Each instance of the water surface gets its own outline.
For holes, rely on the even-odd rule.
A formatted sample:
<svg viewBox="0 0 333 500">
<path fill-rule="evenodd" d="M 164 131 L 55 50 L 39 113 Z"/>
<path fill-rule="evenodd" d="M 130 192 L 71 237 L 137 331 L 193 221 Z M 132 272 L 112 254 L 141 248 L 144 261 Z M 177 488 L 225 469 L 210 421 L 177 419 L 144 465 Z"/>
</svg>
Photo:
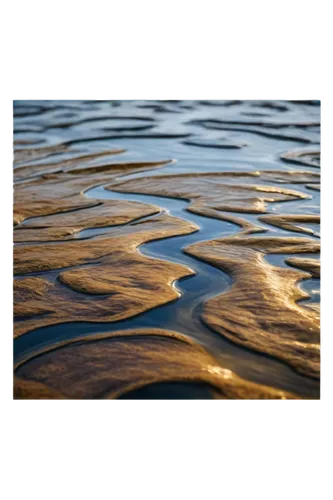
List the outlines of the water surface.
<svg viewBox="0 0 333 500">
<path fill-rule="evenodd" d="M 156 176 L 156 185 L 162 182 L 158 176 L 165 175 L 217 172 L 288 171 L 305 171 L 319 173 L 318 165 L 300 164 L 281 158 L 286 152 L 297 151 L 313 154 L 320 151 L 320 103 L 307 104 L 281 101 L 163 101 L 14 101 L 14 138 L 16 150 L 65 144 L 70 150 L 52 154 L 45 158 L 18 161 L 14 167 L 51 164 L 80 155 L 118 148 L 126 150 L 120 155 L 99 158 L 89 164 L 101 165 L 107 163 L 174 160 L 163 167 L 143 170 L 121 177 L 121 181 L 149 176 Z M 14 343 L 15 362 L 20 361 L 44 348 L 70 338 L 123 329 L 154 327 L 174 330 L 192 337 L 218 358 L 224 366 L 249 380 L 292 391 L 304 397 L 317 397 L 319 393 L 319 382 L 298 374 L 285 364 L 268 356 L 245 349 L 220 336 L 205 325 L 201 319 L 202 306 L 209 298 L 224 292 L 233 284 L 229 275 L 207 263 L 184 253 L 184 248 L 191 244 L 235 234 L 240 230 L 239 226 L 225 221 L 197 215 L 188 211 L 189 201 L 175 198 L 105 190 L 105 184 L 92 186 L 85 191 L 85 196 L 92 199 L 125 200 L 154 204 L 163 212 L 198 225 L 198 231 L 191 234 L 153 241 L 140 246 L 138 252 L 159 259 L 183 264 L 194 271 L 194 275 L 175 282 L 173 286 L 179 291 L 180 296 L 177 300 L 125 320 L 109 323 L 92 323 L 74 322 L 44 327 L 27 333 L 16 339 Z M 283 184 L 283 188 L 296 190 L 307 195 L 307 199 L 269 204 L 269 212 L 275 214 L 320 214 L 320 193 L 303 184 Z M 307 279 L 298 285 L 309 294 L 308 302 L 318 302 L 320 295 L 320 279 Z M 304 236 L 292 231 L 282 229 L 260 222 L 269 236 Z M 85 229 L 76 235 L 77 239 L 93 238 L 109 232 L 112 228 Z M 289 255 L 268 255 L 267 261 L 279 267 L 287 267 L 285 260 Z M 319 236 L 318 224 L 310 225 L 316 234 L 305 236 L 318 240 Z M 240 214 L 250 222 L 258 221 L 257 214 Z"/>
</svg>

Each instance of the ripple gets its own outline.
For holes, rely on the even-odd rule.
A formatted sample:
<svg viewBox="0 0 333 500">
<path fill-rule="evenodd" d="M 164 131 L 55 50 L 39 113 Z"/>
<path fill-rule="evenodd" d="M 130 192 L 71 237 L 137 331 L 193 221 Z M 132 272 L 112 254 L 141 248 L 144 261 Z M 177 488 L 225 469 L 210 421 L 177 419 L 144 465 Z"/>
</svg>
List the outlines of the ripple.
<svg viewBox="0 0 333 500">
<path fill-rule="evenodd" d="M 128 132 L 145 131 L 150 130 L 154 128 L 154 125 L 140 125 L 134 126 L 136 125 L 130 126 L 128 125 L 123 127 L 117 126 L 113 127 L 107 126 L 105 126 L 101 129 L 107 132 Z"/>
<path fill-rule="evenodd" d="M 136 116 L 101 116 L 97 116 L 89 117 L 79 120 L 68 121 L 60 122 L 55 122 L 48 125 L 48 128 L 66 128 L 73 127 L 87 123 L 102 124 L 105 122 L 110 122 L 119 121 L 121 124 L 123 121 L 134 122 L 145 122 L 152 123 L 156 120 L 150 117 Z M 113 127 L 113 130 L 122 130 L 120 131 L 129 130 L 133 130 L 133 127 L 118 127 Z M 150 127 L 153 125 L 149 125 L 143 126 L 137 129 L 140 130 L 144 127 Z M 107 130 L 103 124 L 101 129 Z M 63 119 L 67 116 L 62 115 Z M 69 115 L 70 118 L 73 115 Z"/>
<path fill-rule="evenodd" d="M 290 127 L 303 128 L 320 127 L 320 122 L 316 121 L 310 121 L 302 122 L 298 121 L 290 122 L 286 122 L 267 120 L 254 121 L 244 120 L 214 120 L 210 120 L 196 121 L 194 123 L 206 125 L 214 125 L 218 127 L 220 125 L 240 125 L 250 127 L 264 127 L 276 129 Z"/>
<path fill-rule="evenodd" d="M 81 137 L 67 142 L 67 146 L 72 146 L 76 144 L 82 144 L 87 142 L 102 141 L 120 140 L 127 139 L 133 139 L 137 140 L 142 139 L 171 139 L 186 138 L 192 135 L 189 133 L 174 133 L 176 134 L 168 133 L 160 133 L 140 134 L 136 133 L 130 134 L 122 134 L 120 133 L 115 135 L 106 135 L 100 134 L 95 137 L 91 135 L 87 137 Z"/>
<path fill-rule="evenodd" d="M 43 142 L 39 139 L 30 139 L 21 140 L 23 139 L 16 140 L 14 139 L 13 145 L 16 150 L 21 149 L 17 147 L 20 146 L 34 145 L 38 144 L 41 142 Z"/>
<path fill-rule="evenodd" d="M 268 117 L 271 116 L 267 113 L 257 112 L 248 112 L 244 111 L 240 113 L 244 116 L 257 117 Z"/>
<path fill-rule="evenodd" d="M 265 101 L 263 102 L 254 102 L 250 104 L 254 107 L 256 107 L 270 109 L 282 112 L 285 112 L 289 110 L 289 109 L 288 105 L 280 103 L 276 101 Z"/>
<path fill-rule="evenodd" d="M 275 214 L 273 215 L 268 215 L 262 216 L 258 219 L 264 222 L 281 228 L 290 231 L 303 233 L 318 236 L 318 227 L 317 227 L 320 223 L 320 216 L 311 214 L 297 215 L 287 214 L 281 215 Z M 309 225 L 315 226 L 315 229 L 307 226 Z"/>
<path fill-rule="evenodd" d="M 306 105 L 315 106 L 317 107 L 320 106 L 320 101 L 318 100 L 296 100 L 294 101 L 290 101 L 291 103 L 296 104 L 302 104 Z"/>
<path fill-rule="evenodd" d="M 239 149 L 244 147 L 248 144 L 242 143 L 238 143 L 234 142 L 234 143 L 222 139 L 218 140 L 201 139 L 199 140 L 192 140 L 183 141 L 183 144 L 200 147 L 206 148 L 229 149 Z"/>
<path fill-rule="evenodd" d="M 221 101 L 223 100 L 217 101 L 212 101 L 214 100 L 207 101 L 203 100 L 205 101 L 199 101 L 199 104 L 206 106 L 212 106 L 225 107 L 229 107 L 236 106 L 242 103 L 243 102 L 238 100 L 228 101 Z"/>
<path fill-rule="evenodd" d="M 320 276 L 320 261 L 316 259 L 306 258 L 295 257 L 291 257 L 286 260 L 287 263 L 292 266 L 308 272 L 311 273 L 314 278 L 319 278 Z"/>
<path fill-rule="evenodd" d="M 20 106 L 14 103 L 16 102 L 14 100 L 13 112 L 13 116 L 22 118 L 28 116 L 28 117 L 33 116 L 39 116 L 40 114 L 43 110 L 44 109 L 40 106 L 29 105 L 25 103 L 24 106 Z"/>
<path fill-rule="evenodd" d="M 320 150 L 318 149 L 316 150 L 297 150 L 286 152 L 281 155 L 281 159 L 287 162 L 297 163 L 297 164 L 314 167 L 320 167 Z"/>
<path fill-rule="evenodd" d="M 36 175 L 39 176 L 44 174 L 57 172 L 83 164 L 87 162 L 89 164 L 93 161 L 102 157 L 109 156 L 122 153 L 126 150 L 123 149 L 113 149 L 85 155 L 80 154 L 77 156 L 65 160 L 61 160 L 57 162 L 36 164 L 30 165 L 25 165 L 15 168 L 14 173 L 14 180 L 26 179 Z M 32 150 L 32 155 L 34 154 Z"/>
<path fill-rule="evenodd" d="M 205 120 L 197 121 L 190 122 L 195 125 L 199 125 L 206 129 L 211 130 L 219 130 L 240 132 L 254 134 L 267 138 L 294 142 L 298 142 L 306 144 L 317 143 L 313 140 L 304 136 L 297 135 L 291 135 L 288 133 L 283 133 L 273 132 L 267 131 L 274 128 L 274 124 L 270 126 L 266 124 L 260 128 L 259 127 L 255 128 L 252 124 L 246 123 L 246 126 L 227 124 L 220 121 Z M 311 127 L 310 123 L 307 127 Z M 283 124 L 282 126 L 277 128 L 282 128 Z"/>
<path fill-rule="evenodd" d="M 57 144 L 59 145 L 40 147 L 42 148 L 32 148 L 24 149 L 22 148 L 14 150 L 14 164 L 17 164 L 18 162 L 34 160 L 38 159 L 42 159 L 52 155 L 64 152 L 68 150 L 67 144 Z"/>
</svg>

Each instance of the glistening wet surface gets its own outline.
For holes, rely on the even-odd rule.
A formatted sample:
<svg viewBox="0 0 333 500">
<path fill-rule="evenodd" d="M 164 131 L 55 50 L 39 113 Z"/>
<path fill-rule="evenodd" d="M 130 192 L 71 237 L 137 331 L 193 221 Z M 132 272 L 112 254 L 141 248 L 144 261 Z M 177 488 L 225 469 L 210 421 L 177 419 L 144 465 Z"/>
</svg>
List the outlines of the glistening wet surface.
<svg viewBox="0 0 333 500">
<path fill-rule="evenodd" d="M 14 105 L 14 135 L 16 158 L 14 166 L 16 234 L 15 274 L 18 287 L 14 350 L 17 375 L 32 383 L 37 381 L 30 366 L 34 359 L 46 359 L 45 350 L 65 353 L 66 346 L 94 336 L 134 331 L 145 337 L 145 329 L 179 332 L 212 356 L 219 367 L 214 373 L 226 370 L 249 382 L 292 393 L 299 397 L 319 397 L 318 356 L 318 312 L 305 306 L 319 301 L 319 280 L 300 267 L 290 266 L 286 259 L 296 257 L 318 260 L 319 240 L 319 220 L 309 216 L 320 216 L 318 156 L 320 152 L 320 107 L 315 101 L 310 104 L 272 101 L 229 102 L 150 102 L 16 101 Z M 192 399 L 209 397 L 210 392 L 202 389 L 207 380 L 196 374 L 194 387 L 191 381 L 194 367 L 161 378 L 165 363 L 156 363 L 154 374 L 147 375 L 143 359 L 135 379 L 123 397 Z M 232 302 L 224 301 L 242 280 L 242 273 L 246 280 Z M 54 378 L 48 375 L 46 386 L 60 390 Z M 288 217 L 284 219 L 264 220 L 269 214 Z M 222 394 L 224 390 L 215 380 L 211 384 Z M 222 306 L 212 309 L 215 300 L 222 300 Z M 274 318 L 278 310 L 281 319 L 278 325 Z M 70 377 L 72 368 L 69 363 L 65 375 Z M 108 374 L 111 381 L 115 375 L 110 367 Z M 101 397 L 102 392 L 97 392 L 88 397 Z M 253 303 L 258 313 L 251 313 Z M 283 292 L 287 282 L 290 291 Z M 82 365 L 82 378 L 87 375 Z"/>
</svg>

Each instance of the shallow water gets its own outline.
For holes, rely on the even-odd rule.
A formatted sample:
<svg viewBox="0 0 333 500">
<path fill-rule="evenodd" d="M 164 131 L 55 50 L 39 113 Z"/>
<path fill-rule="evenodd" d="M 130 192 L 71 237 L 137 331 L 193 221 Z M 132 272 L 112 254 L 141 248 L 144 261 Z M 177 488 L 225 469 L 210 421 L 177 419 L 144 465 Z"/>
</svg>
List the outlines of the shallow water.
<svg viewBox="0 0 333 500">
<path fill-rule="evenodd" d="M 215 102 L 201 102 L 189 101 L 169 102 L 127 101 L 123 102 L 43 101 L 15 101 L 14 106 L 14 141 L 38 141 L 38 145 L 20 145 L 15 148 L 43 147 L 60 143 L 70 144 L 73 150 L 34 160 L 18 162 L 15 166 L 49 164 L 84 154 L 117 148 L 125 148 L 124 154 L 92 160 L 91 165 L 120 162 L 176 160 L 155 170 L 140 171 L 134 174 L 121 176 L 121 180 L 150 176 L 158 177 L 166 174 L 274 170 L 319 172 L 318 167 L 287 162 L 280 157 L 284 152 L 298 150 L 311 151 L 320 149 L 320 106 L 274 101 L 270 103 L 251 101 L 231 104 L 227 101 Z M 220 270 L 183 252 L 184 248 L 191 244 L 237 233 L 240 227 L 225 221 L 197 215 L 188 211 L 188 201 L 173 198 L 111 191 L 105 189 L 103 184 L 85 190 L 85 196 L 94 199 L 127 200 L 153 204 L 165 213 L 187 220 L 197 225 L 199 230 L 191 234 L 149 242 L 139 247 L 139 253 L 163 260 L 184 264 L 194 271 L 195 275 L 175 282 L 173 286 L 179 291 L 180 297 L 174 301 L 125 320 L 109 323 L 74 322 L 40 328 L 18 337 L 14 342 L 15 362 L 19 362 L 48 345 L 55 345 L 62 340 L 97 333 L 131 328 L 156 327 L 178 331 L 196 339 L 228 368 L 244 378 L 294 392 L 305 397 L 317 397 L 319 393 L 318 381 L 299 375 L 285 364 L 272 358 L 243 348 L 220 336 L 204 325 L 200 318 L 203 303 L 209 298 L 224 292 L 231 286 L 231 278 Z M 269 204 L 269 212 L 276 214 L 320 214 L 320 192 L 298 184 L 282 184 L 283 188 L 293 189 L 308 195 L 308 199 Z M 317 224 L 306 224 L 317 233 L 313 235 L 304 235 L 259 222 L 269 236 L 304 236 L 318 240 L 319 229 Z M 308 302 L 318 302 L 320 295 L 319 278 L 301 281 L 299 286 L 309 294 Z M 75 239 L 93 238 L 113 228 L 105 228 L 86 229 L 77 234 Z M 267 261 L 277 266 L 286 267 L 285 255 L 268 255 Z M 249 221 L 257 221 L 257 214 L 240 214 Z"/>
</svg>

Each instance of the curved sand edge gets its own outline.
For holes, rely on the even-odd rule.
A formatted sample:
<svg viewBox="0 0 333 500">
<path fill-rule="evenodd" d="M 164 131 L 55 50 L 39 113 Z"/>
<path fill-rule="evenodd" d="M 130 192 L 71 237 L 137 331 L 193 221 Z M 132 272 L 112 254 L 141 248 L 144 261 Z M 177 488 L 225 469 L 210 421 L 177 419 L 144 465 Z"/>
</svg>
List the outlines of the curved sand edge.
<svg viewBox="0 0 333 500">
<path fill-rule="evenodd" d="M 321 278 L 324 271 L 322 264 L 320 260 L 301 257 L 290 257 L 284 261 L 291 266 L 302 270 L 312 274 L 312 278 Z"/>
<path fill-rule="evenodd" d="M 123 397 L 138 389 L 152 384 L 170 382 L 204 384 L 212 388 L 214 398 L 223 399 L 295 399 L 294 395 L 262 385 L 245 381 L 229 370 L 225 369 L 202 347 L 193 340 L 176 332 L 166 330 L 146 329 L 121 331 L 67 341 L 56 347 L 48 349 L 20 365 L 16 369 L 14 392 L 16 398 L 27 399 L 37 399 L 39 392 L 45 399 L 48 391 L 50 399 L 59 395 L 64 398 L 77 399 L 111 399 Z"/>
<path fill-rule="evenodd" d="M 185 252 L 210 263 L 230 274 L 234 281 L 232 287 L 226 292 L 208 300 L 204 305 L 202 318 L 209 327 L 234 342 L 252 350 L 268 354 L 285 362 L 301 374 L 309 377 L 321 378 L 321 326 L 319 313 L 313 309 L 300 307 L 295 301 L 308 296 L 294 285 L 299 281 L 311 277 L 308 273 L 272 266 L 263 259 L 263 254 L 274 253 L 320 252 L 320 244 L 309 238 L 267 238 L 236 236 L 192 245 L 186 248 Z"/>
<path fill-rule="evenodd" d="M 279 227 L 288 231 L 293 231 L 297 233 L 314 234 L 316 233 L 312 229 L 294 224 L 292 222 L 298 222 L 307 224 L 316 224 L 320 225 L 322 221 L 322 217 L 319 215 L 280 215 L 276 214 L 272 215 L 263 215 L 258 219 L 267 224 L 271 224 L 273 226 Z"/>
<path fill-rule="evenodd" d="M 47 276 L 31 277 L 15 280 L 13 284 L 13 297 L 15 301 L 13 331 L 14 338 L 40 326 L 75 321 L 110 322 L 128 318 L 176 299 L 180 293 L 173 287 L 173 282 L 196 273 L 184 265 L 147 257 L 136 251 L 139 246 L 149 241 L 195 232 L 199 227 L 184 220 L 164 214 L 145 223 L 129 227 L 116 228 L 117 233 L 88 240 L 48 245 L 39 245 L 19 246 L 14 257 L 18 260 L 14 268 L 16 273 L 40 272 L 44 271 L 59 270 L 58 279 L 50 283 Z M 62 270 L 63 267 L 79 266 L 74 269 Z M 28 318 L 24 321 L 15 321 L 16 316 L 20 318 Z"/>
</svg>

